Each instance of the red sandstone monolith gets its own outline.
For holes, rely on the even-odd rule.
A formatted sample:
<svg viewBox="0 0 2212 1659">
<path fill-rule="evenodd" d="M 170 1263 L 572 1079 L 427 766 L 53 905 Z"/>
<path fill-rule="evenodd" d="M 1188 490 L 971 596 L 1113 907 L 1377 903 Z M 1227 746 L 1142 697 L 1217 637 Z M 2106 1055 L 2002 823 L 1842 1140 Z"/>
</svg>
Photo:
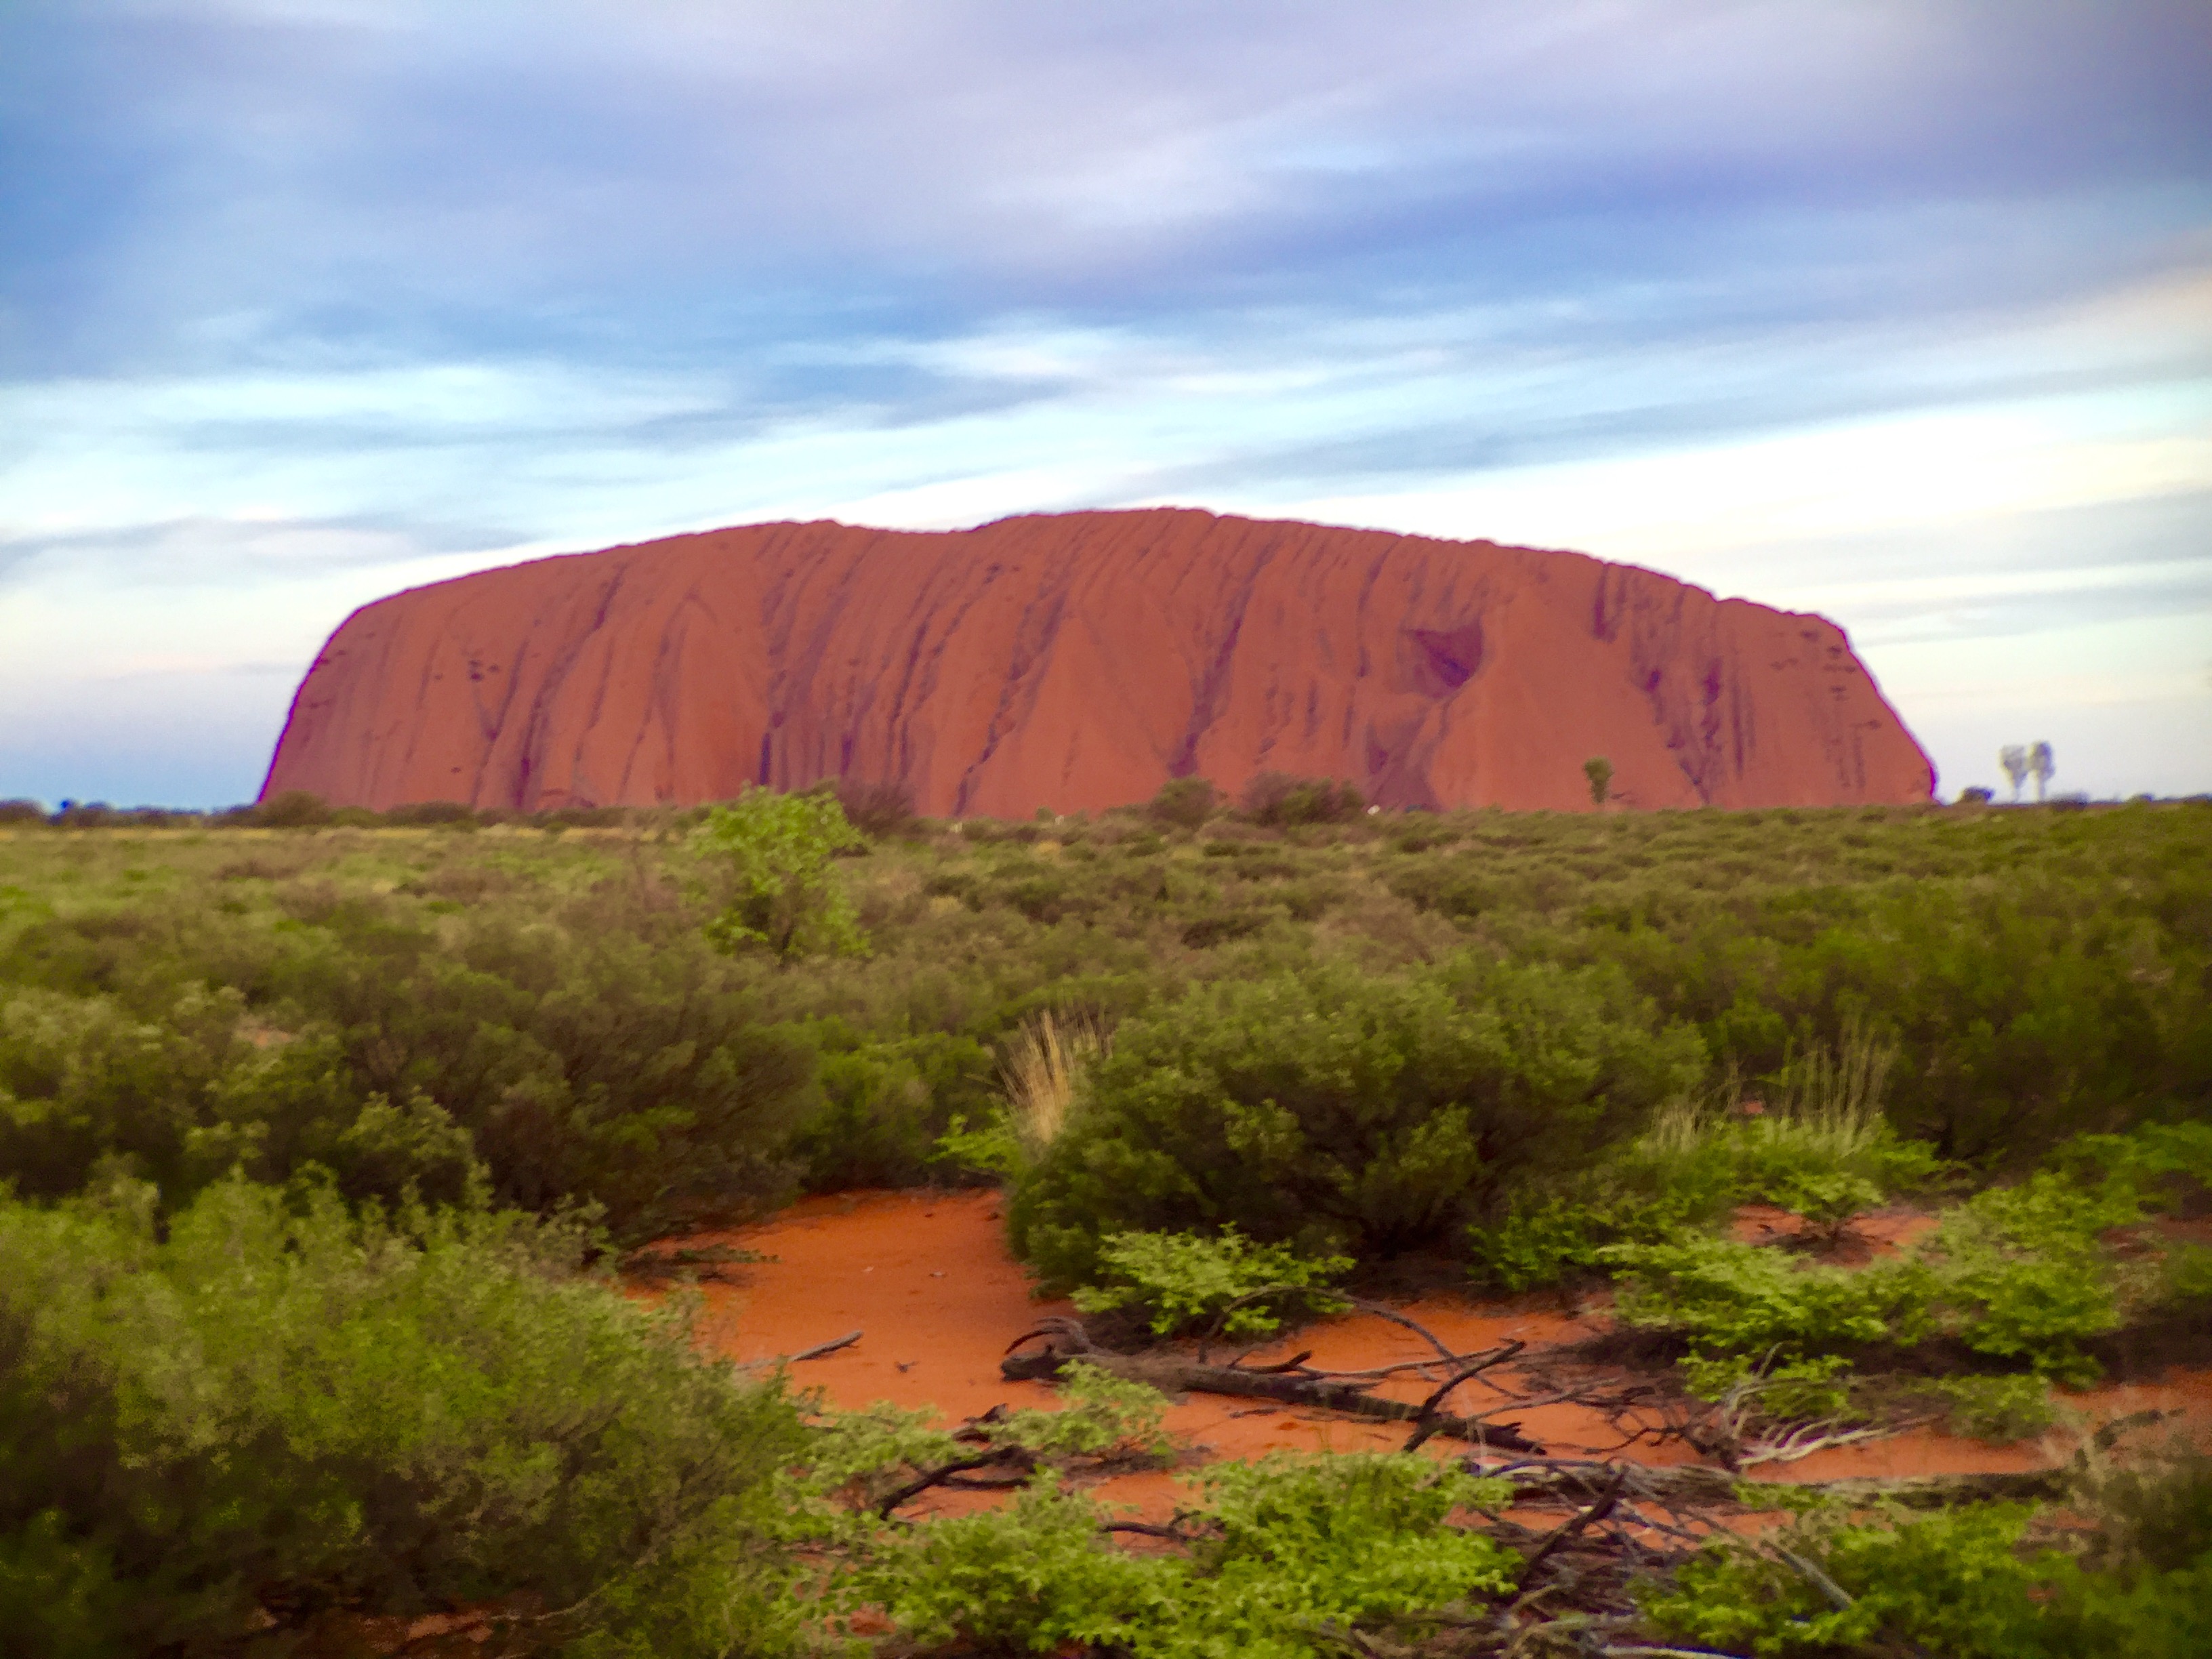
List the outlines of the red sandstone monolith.
<svg viewBox="0 0 2212 1659">
<path fill-rule="evenodd" d="M 378 809 L 431 799 L 520 810 L 721 800 L 755 783 L 788 789 L 836 775 L 905 784 L 925 814 L 1015 816 L 1100 808 L 1146 799 L 1169 777 L 1202 775 L 1233 793 L 1259 771 L 1348 779 L 1382 805 L 1589 808 L 1586 758 L 1611 759 L 1613 799 L 1633 807 L 1911 803 L 1930 799 L 1931 767 L 1832 623 L 1712 594 L 1653 572 L 1566 553 L 1162 509 L 1018 517 L 957 532 L 892 532 L 823 522 L 752 526 L 528 562 L 402 592 L 360 609 L 334 633 L 300 686 L 264 787 Z"/>
</svg>

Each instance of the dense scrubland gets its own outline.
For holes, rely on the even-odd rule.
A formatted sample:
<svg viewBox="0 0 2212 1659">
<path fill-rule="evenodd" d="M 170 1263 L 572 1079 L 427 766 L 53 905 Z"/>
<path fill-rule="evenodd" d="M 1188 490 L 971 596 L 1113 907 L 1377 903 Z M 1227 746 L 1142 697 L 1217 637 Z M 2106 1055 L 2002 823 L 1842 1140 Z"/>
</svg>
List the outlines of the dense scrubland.
<svg viewBox="0 0 2212 1659">
<path fill-rule="evenodd" d="M 1615 1297 L 1622 1359 L 1645 1368 L 1747 1444 L 1929 1415 L 1994 1437 L 2039 1431 L 2075 1386 L 2205 1355 L 2212 1254 L 2190 1237 L 2212 1184 L 2212 804 L 1584 814 L 1370 813 L 1344 788 L 1277 779 L 1233 810 L 1196 783 L 1091 820 L 918 822 L 885 790 L 821 798 L 765 840 L 726 812 L 335 813 L 295 798 L 217 820 L 82 810 L 0 826 L 0 1622 L 56 1652 L 263 1651 L 399 1637 L 375 1620 L 471 1609 L 501 1651 L 793 1652 L 817 1644 L 1153 1654 L 1589 1651 L 1664 1641 L 1736 1654 L 2198 1652 L 2212 1602 L 2212 1478 L 2189 1459 L 2085 1471 L 2066 1509 L 1979 1505 L 1913 1516 L 1808 1508 L 1784 1549 L 1715 1543 L 1637 1578 L 1617 1608 L 1528 1631 L 1504 1620 L 1530 1557 L 1468 1519 L 1500 1495 L 1418 1457 L 1218 1473 L 1169 1549 L 1131 1556 L 1061 1476 L 1158 1452 L 1141 1389 L 1079 1373 L 1066 1422 L 992 1431 L 1037 1474 L 1006 1510 L 908 1526 L 884 1497 L 963 1448 L 919 1420 L 843 1416 L 694 1352 L 678 1302 L 647 1312 L 613 1292 L 648 1242 L 762 1212 L 803 1188 L 1000 1181 L 1014 1249 L 1133 1340 L 1325 1309 L 1330 1285 Z M 1907 1203 L 1931 1222 L 1903 1251 L 1852 1249 L 1856 1218 Z M 1743 1243 L 1728 1222 L 1747 1202 L 1784 1218 L 1772 1243 Z M 1048 1113 L 1017 1083 L 1024 1054 L 1058 1078 Z"/>
</svg>

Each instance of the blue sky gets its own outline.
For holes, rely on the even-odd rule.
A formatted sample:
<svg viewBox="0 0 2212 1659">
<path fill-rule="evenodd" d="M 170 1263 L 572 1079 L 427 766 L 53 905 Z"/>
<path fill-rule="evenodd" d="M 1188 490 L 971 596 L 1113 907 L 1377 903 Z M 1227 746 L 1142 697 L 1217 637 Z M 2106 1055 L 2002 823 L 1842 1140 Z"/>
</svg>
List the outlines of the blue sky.
<svg viewBox="0 0 2212 1659">
<path fill-rule="evenodd" d="M 1031 511 L 1164 502 L 1582 550 L 1842 622 L 1954 790 L 1996 781 L 2001 743 L 2051 740 L 2062 787 L 2104 794 L 2212 791 L 2212 6 L 2101 1 L 1436 3 L 1114 4 L 333 0 L 0 1 L 0 795 L 215 805 L 252 796 L 300 672 L 349 609 L 398 587 L 527 556 L 717 525 L 797 516 L 938 528 Z"/>
</svg>

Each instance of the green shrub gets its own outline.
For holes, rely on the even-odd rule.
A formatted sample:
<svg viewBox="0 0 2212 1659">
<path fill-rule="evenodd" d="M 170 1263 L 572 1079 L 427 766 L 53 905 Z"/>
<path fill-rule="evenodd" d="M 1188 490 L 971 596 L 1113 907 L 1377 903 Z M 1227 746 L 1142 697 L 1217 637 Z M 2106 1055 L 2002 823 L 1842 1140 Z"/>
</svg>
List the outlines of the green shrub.
<svg viewBox="0 0 2212 1659">
<path fill-rule="evenodd" d="M 1221 807 L 1221 794 L 1211 782 L 1201 777 L 1173 778 L 1164 783 L 1148 805 L 1148 814 L 1158 822 L 1187 830 L 1196 830 Z"/>
<path fill-rule="evenodd" d="M 1891 1262 L 1856 1270 L 1806 1264 L 1785 1252 L 1711 1236 L 1686 1235 L 1665 1243 L 1607 1246 L 1599 1256 L 1620 1273 L 1618 1309 L 1629 1323 L 1681 1330 L 1708 1352 L 1749 1355 L 1778 1352 L 1786 1357 L 1826 1354 L 1887 1341 L 1911 1342 L 1927 1331 L 1936 1287 L 1932 1276 L 1915 1261 Z"/>
<path fill-rule="evenodd" d="M 752 944 L 766 946 L 781 959 L 811 953 L 863 955 L 867 948 L 849 895 L 830 866 L 839 853 L 865 846 L 866 839 L 848 823 L 835 795 L 781 793 L 753 788 L 729 805 L 712 808 L 692 837 L 692 848 L 719 871 L 730 887 L 730 897 L 705 930 L 716 948 L 733 951 Z"/>
<path fill-rule="evenodd" d="M 2020 1505 L 1977 1505 L 1910 1520 L 1849 1521 L 1832 1512 L 1814 1513 L 1767 1540 L 1715 1542 L 1643 1596 L 1645 1613 L 1663 1636 L 1756 1656 L 1826 1656 L 1899 1653 L 1942 1654 L 1948 1659 L 2195 1659 L 2212 1633 L 2212 1477 L 2202 1455 L 2119 1468 L 2092 1480 L 2072 1505 L 2097 1524 L 2063 1534 L 2077 1553 L 2032 1548 L 2033 1516 Z"/>
<path fill-rule="evenodd" d="M 331 822 L 332 811 L 321 797 L 304 790 L 290 790 L 269 798 L 252 809 L 252 818 L 260 825 L 272 828 L 306 828 L 323 825 Z"/>
<path fill-rule="evenodd" d="M 1756 1361 L 1739 1352 L 1685 1358 L 1681 1368 L 1689 1393 L 1709 1402 L 1733 1400 L 1756 1410 L 1759 1415 L 1771 1422 L 1803 1422 L 1839 1419 L 1855 1414 L 1848 1364 L 1840 1355 L 1825 1355 L 1807 1358 L 1783 1359 L 1772 1351 Z"/>
<path fill-rule="evenodd" d="M 1707 1356 L 1838 1353 L 1882 1343 L 1907 1345 L 1942 1332 L 1999 1362 L 2026 1362 L 2038 1376 L 2083 1383 L 2096 1373 L 2081 1345 L 2123 1322 L 2122 1274 L 2101 1235 L 2141 1218 L 2141 1205 L 2131 1185 L 2116 1179 L 2087 1188 L 2057 1172 L 2042 1172 L 2016 1187 L 1989 1188 L 1944 1211 L 1931 1237 L 1903 1255 L 1856 1270 L 1803 1265 L 1782 1250 L 1685 1231 L 1662 1240 L 1607 1245 L 1589 1254 L 1620 1274 L 1620 1315 L 1630 1322 L 1680 1330 Z M 2188 1294 L 2192 1285 L 2186 1261 L 2166 1270 L 2168 1296 Z"/>
<path fill-rule="evenodd" d="M 1739 1204 L 1764 1200 L 1802 1215 L 1820 1232 L 1835 1232 L 1851 1217 L 1932 1177 L 1938 1165 L 1924 1145 L 1899 1141 L 1869 1102 L 1845 1112 L 1789 1107 L 1751 1119 L 1683 1098 L 1667 1104 L 1644 1134 L 1616 1143 L 1595 1166 L 1519 1194 L 1504 1213 L 1474 1227 L 1468 1238 L 1477 1278 L 1516 1292 L 1592 1272 L 1602 1265 L 1601 1251 L 1613 1244 L 1659 1244 L 1717 1222 Z"/>
<path fill-rule="evenodd" d="M 2087 1188 L 2056 1173 L 2044 1172 L 2017 1187 L 1990 1188 L 1946 1212 L 1936 1234 L 1919 1252 L 1942 1277 L 1943 1297 L 1969 1346 L 2002 1358 L 2027 1358 L 2039 1371 L 2086 1382 L 2096 1370 L 2078 1348 L 2081 1340 L 2115 1328 L 2123 1319 L 2115 1265 L 2100 1239 L 2102 1232 L 2140 1219 L 2141 1206 L 2133 1191 L 2123 1182 Z"/>
<path fill-rule="evenodd" d="M 453 829 L 469 829 L 476 827 L 477 815 L 467 804 L 450 800 L 434 800 L 398 805 L 388 809 L 383 814 L 383 823 L 396 827 L 434 827 Z"/>
<path fill-rule="evenodd" d="M 1206 1516 L 1218 1533 L 1194 1554 L 1194 1591 L 1189 1635 L 1158 1650 L 1180 1658 L 1214 1653 L 1264 1656 L 1341 1652 L 1346 1644 L 1331 1632 L 1345 1628 L 1407 1637 L 1511 1588 L 1522 1563 L 1517 1555 L 1487 1536 L 1448 1524 L 1453 1511 L 1504 1501 L 1506 1487 L 1393 1454 L 1343 1454 L 1303 1457 L 1277 1453 L 1253 1463 L 1218 1463 L 1200 1477 Z"/>
<path fill-rule="evenodd" d="M 1438 1470 L 1423 1460 L 1376 1455 L 1296 1458 L 1278 1455 L 1254 1465 L 1221 1465 L 1202 1479 L 1205 1504 L 1184 1511 L 1184 1523 L 1202 1538 L 1188 1556 L 1125 1554 L 1105 1541 L 1096 1507 L 1045 1482 L 1031 1486 L 1000 1510 L 933 1522 L 906 1547 L 885 1548 L 849 1586 L 852 1599 L 880 1604 L 906 1639 L 924 1649 L 959 1642 L 987 1652 L 1054 1652 L 1078 1642 L 1127 1653 L 1133 1659 L 1211 1659 L 1219 1655 L 1287 1659 L 1343 1652 L 1346 1630 L 1389 1637 L 1419 1633 L 1511 1587 L 1520 1559 L 1489 1538 L 1446 1524 L 1454 1510 L 1503 1498 L 1500 1485 Z"/>
<path fill-rule="evenodd" d="M 804 1118 L 793 1133 L 789 1149 L 803 1167 L 802 1183 L 811 1191 L 830 1191 L 864 1187 L 905 1187 L 949 1177 L 944 1139 L 957 1116 L 988 1111 L 995 1097 L 995 1068 L 989 1049 L 970 1037 L 932 1034 L 888 1042 L 861 1042 L 844 1022 L 826 1022 L 815 1033 L 824 1049 L 816 1069 L 822 1102 Z"/>
<path fill-rule="evenodd" d="M 878 1606 L 904 1636 L 924 1650 L 960 1641 L 986 1652 L 1055 1652 L 1072 1644 L 1119 1644 L 1140 1655 L 1158 1650 L 1136 1646 L 1138 1634 L 1176 1624 L 1186 1574 L 1181 1562 L 1127 1555 L 1107 1540 L 1095 1504 L 1046 1482 L 1032 1483 L 1000 1509 L 933 1522 L 917 1534 L 909 1547 L 885 1553 L 850 1577 L 846 1592 L 854 1602 Z"/>
<path fill-rule="evenodd" d="M 1345 823 L 1362 814 L 1367 806 L 1364 797 L 1350 782 L 1302 778 L 1277 772 L 1261 772 L 1249 782 L 1239 801 L 1243 813 L 1256 823 L 1279 828 Z"/>
<path fill-rule="evenodd" d="M 2176 1210 L 2199 1201 L 2212 1190 L 2212 1121 L 2142 1125 L 2125 1134 L 2080 1135 L 2055 1147 L 2048 1162 L 2079 1187 L 2118 1182 L 2146 1207 Z"/>
<path fill-rule="evenodd" d="M 1077 1290 L 1074 1304 L 1086 1313 L 1133 1306 L 1145 1313 L 1153 1334 L 1165 1336 L 1192 1331 L 1217 1331 L 1233 1339 L 1273 1334 L 1287 1313 L 1323 1314 L 1343 1311 L 1349 1304 L 1323 1287 L 1355 1265 L 1349 1257 L 1304 1258 L 1287 1246 L 1255 1246 L 1231 1224 L 1217 1237 L 1133 1232 L 1111 1234 L 1099 1242 L 1100 1285 Z"/>
<path fill-rule="evenodd" d="M 356 1617 L 401 1617 L 491 1606 L 544 1613 L 534 1640 L 597 1638 L 614 1650 L 714 1655 L 778 1647 L 780 1568 L 761 1548 L 755 1510 L 769 1474 L 800 1448 L 797 1418 L 775 1389 L 696 1357 L 680 1318 L 642 1310 L 574 1273 L 582 1235 L 478 1211 L 354 1222 L 326 1195 L 290 1213 L 275 1190 L 224 1182 L 177 1213 L 157 1241 L 146 1188 L 56 1210 L 0 1206 L 0 1624 L 38 1652 L 289 1651 L 305 1635 Z"/>
<path fill-rule="evenodd" d="M 1096 1281 L 1100 1239 L 1111 1233 L 1209 1231 L 1232 1224 L 1256 1241 L 1370 1258 L 1455 1239 L 1477 1208 L 1533 1170 L 1583 1164 L 1698 1075 L 1703 1054 L 1693 1034 L 1662 1028 L 1613 976 L 1539 966 L 1517 969 L 1464 956 L 1418 972 L 1382 978 L 1328 964 L 1197 988 L 1181 1001 L 1124 1024 L 1066 1127 L 1016 1190 L 1008 1214 L 1017 1249 L 1056 1287 Z"/>
<path fill-rule="evenodd" d="M 2057 1419 L 2048 1382 L 2040 1376 L 1995 1376 L 1964 1375 L 1914 1381 L 1912 1392 L 1942 1405 L 1949 1431 L 1996 1443 L 2008 1443 L 2037 1436 L 2052 1427 Z"/>
<path fill-rule="evenodd" d="M 2018 1552 L 2031 1513 L 2024 1507 L 1991 1505 L 1941 1513 L 1895 1524 L 1849 1524 L 1816 1516 L 1764 1543 L 1729 1540 L 1710 1546 L 1644 1598 L 1645 1611 L 1657 1629 L 1669 1637 L 1755 1656 L 1834 1656 L 1902 1651 L 1938 1652 L 1949 1659 L 2011 1659 L 2036 1651 L 2037 1590 L 2042 1574 Z"/>
</svg>

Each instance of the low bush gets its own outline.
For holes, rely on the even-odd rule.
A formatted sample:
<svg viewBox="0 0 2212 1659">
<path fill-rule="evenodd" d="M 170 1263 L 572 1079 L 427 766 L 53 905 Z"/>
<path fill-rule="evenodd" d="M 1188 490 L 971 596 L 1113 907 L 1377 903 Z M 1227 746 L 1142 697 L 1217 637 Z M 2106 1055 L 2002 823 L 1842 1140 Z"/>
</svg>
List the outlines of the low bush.
<svg viewBox="0 0 2212 1659">
<path fill-rule="evenodd" d="M 1222 797 L 1214 786 L 1201 777 L 1172 778 L 1162 786 L 1147 805 L 1148 815 L 1159 823 L 1186 830 L 1199 830 L 1222 806 Z"/>
<path fill-rule="evenodd" d="M 1194 1331 L 1236 1339 L 1266 1336 L 1279 1329 L 1285 1316 L 1323 1315 L 1344 1310 L 1350 1305 L 1325 1287 L 1355 1265 L 1350 1257 L 1304 1258 L 1287 1246 L 1255 1246 L 1231 1225 L 1216 1237 L 1132 1232 L 1111 1234 L 1099 1243 L 1099 1285 L 1075 1291 L 1074 1304 L 1086 1314 L 1132 1307 L 1143 1315 L 1152 1334 L 1165 1337 Z"/>
<path fill-rule="evenodd" d="M 276 1190 L 228 1181 L 204 1192 L 157 1237 L 149 1190 L 125 1186 L 56 1210 L 0 1202 L 0 1626 L 27 1652 L 295 1651 L 302 1642 L 339 1644 L 356 1620 L 480 1612 L 495 1632 L 528 1623 L 532 1646 L 592 1642 L 599 1651 L 715 1655 L 779 1650 L 794 1626 L 758 1510 L 770 1476 L 802 1448 L 798 1418 L 776 1388 L 696 1357 L 680 1316 L 646 1311 L 576 1273 L 584 1234 L 475 1209 L 353 1221 L 328 1194 L 307 1193 L 295 1211 Z"/>
<path fill-rule="evenodd" d="M 1644 1611 L 1662 1636 L 1765 1658 L 1845 1659 L 1854 1655 L 1939 1653 L 1949 1659 L 2196 1659 L 2212 1634 L 2212 1468 L 2200 1454 L 2121 1467 L 2087 1479 L 2071 1506 L 2093 1525 L 2051 1529 L 2021 1505 L 1978 1505 L 1912 1519 L 1854 1519 L 1816 1510 L 1768 1539 L 1718 1540 L 1644 1595 Z"/>
<path fill-rule="evenodd" d="M 2046 1171 L 2016 1187 L 1989 1188 L 1948 1211 L 1920 1255 L 1935 1264 L 1953 1320 L 1971 1348 L 2002 1359 L 2027 1358 L 2039 1371 L 2085 1382 L 2096 1372 L 2081 1350 L 2081 1341 L 2115 1328 L 2123 1319 L 2117 1267 L 2100 1236 L 2141 1218 L 2140 1201 L 2127 1184 L 2112 1181 L 2091 1188 Z"/>
<path fill-rule="evenodd" d="M 1809 1265 L 1776 1245 L 1752 1245 L 1685 1227 L 1662 1239 L 1601 1246 L 1589 1254 L 1620 1274 L 1620 1312 L 1631 1323 L 1667 1328 L 1688 1336 L 1701 1357 L 1844 1354 L 1876 1345 L 1910 1346 L 1936 1334 L 1951 1337 L 1996 1366 L 2026 1365 L 2039 1377 L 2083 1384 L 2098 1373 L 2085 1345 L 2120 1326 L 2131 1312 L 2199 1295 L 2193 1255 L 2180 1249 L 2148 1266 L 2128 1267 L 2106 1237 L 2142 1220 L 2142 1191 L 2134 1177 L 2112 1174 L 2085 1182 L 2080 1172 L 2134 1165 L 2124 1142 L 2060 1160 L 2076 1173 L 2046 1170 L 2016 1185 L 1990 1188 L 1943 1210 L 1933 1234 L 1900 1255 L 1857 1269 Z M 1959 1401 L 1960 1414 L 2012 1418 L 2015 1402 Z M 2156 1164 L 2157 1137 L 2140 1156 Z"/>
<path fill-rule="evenodd" d="M 1676 1571 L 1672 1582 L 1646 1595 L 1645 1611 L 1662 1634 L 1729 1651 L 1759 1656 L 1843 1656 L 1883 1652 L 1934 1652 L 1953 1659 L 2015 1659 L 2037 1651 L 2037 1594 L 2045 1574 L 2019 1550 L 2032 1513 L 2022 1506 L 1987 1505 L 1892 1523 L 1845 1523 L 1824 1516 L 1807 1520 L 1773 1540 L 1717 1542 Z"/>
<path fill-rule="evenodd" d="M 894 781 L 873 781 L 847 778 L 837 781 L 833 791 L 847 821 L 864 836 L 878 840 L 914 835 L 919 829 L 912 790 Z"/>
<path fill-rule="evenodd" d="M 1814 1239 L 1833 1239 L 1851 1218 L 1896 1195 L 1929 1186 L 1942 1168 L 1927 1145 L 1899 1139 L 1880 1112 L 1880 1090 L 1887 1060 L 1879 1047 L 1852 1033 L 1839 1060 L 1818 1048 L 1787 1071 L 1775 1104 L 1747 1116 L 1735 1105 L 1737 1085 L 1724 1080 L 1717 1101 L 1681 1097 L 1663 1107 L 1644 1134 L 1618 1142 L 1596 1165 L 1577 1174 L 1535 1180 L 1515 1194 L 1504 1212 L 1475 1225 L 1468 1240 L 1476 1277 L 1501 1288 L 1519 1291 L 1600 1270 L 1609 1245 L 1659 1245 L 1717 1222 L 1740 1204 L 1765 1202 L 1796 1213 L 1810 1222 Z"/>
<path fill-rule="evenodd" d="M 1367 804 L 1363 795 L 1349 782 L 1298 777 L 1278 772 L 1263 772 L 1252 778 L 1240 798 L 1240 808 L 1252 822 L 1272 828 L 1344 823 L 1363 814 Z"/>
<path fill-rule="evenodd" d="M 1952 1432 L 1997 1443 L 2009 1443 L 2039 1435 L 2053 1426 L 2057 1419 L 2049 1383 L 2039 1375 L 1965 1375 L 1914 1380 L 1910 1391 L 1920 1400 L 1935 1402 L 1943 1413 L 1944 1426 Z"/>
<path fill-rule="evenodd" d="M 1886 1263 L 1859 1270 L 1807 1264 L 1785 1251 L 1707 1235 L 1689 1234 L 1662 1243 L 1610 1245 L 1600 1257 L 1620 1273 L 1618 1310 L 1626 1322 L 1680 1330 L 1707 1354 L 1809 1356 L 1838 1353 L 1880 1343 L 1911 1343 L 1928 1333 L 1937 1287 L 1934 1276 L 1916 1261 Z"/>
<path fill-rule="evenodd" d="M 1454 1510 L 1503 1498 L 1500 1484 L 1438 1470 L 1423 1460 L 1372 1454 L 1296 1458 L 1279 1454 L 1253 1465 L 1222 1465 L 1200 1479 L 1204 1501 L 1182 1510 L 1182 1526 L 1201 1540 L 1188 1556 L 1125 1554 L 1104 1540 L 1097 1507 L 1048 1485 L 1031 1486 L 1003 1510 L 933 1522 L 905 1547 L 884 1550 L 851 1587 L 854 1596 L 880 1605 L 908 1638 L 924 1649 L 959 1643 L 985 1652 L 1050 1652 L 1080 1643 L 1146 1659 L 1210 1659 L 1230 1653 L 1257 1659 L 1304 1659 L 1383 1640 L 1419 1638 L 1511 1587 L 1521 1559 L 1490 1538 L 1447 1524 Z"/>
<path fill-rule="evenodd" d="M 889 1042 L 866 1042 L 845 1021 L 818 1022 L 810 1032 L 821 1053 L 816 1073 L 821 1103 L 808 1112 L 793 1131 L 787 1150 L 800 1166 L 800 1183 L 810 1191 L 919 1186 L 933 1180 L 956 1182 L 969 1177 L 957 1158 L 948 1158 L 944 1141 L 956 1121 L 990 1113 L 997 1101 L 995 1066 L 989 1049 L 970 1037 L 933 1033 Z"/>
<path fill-rule="evenodd" d="M 1017 1186 L 1008 1212 L 1016 1247 L 1056 1288 L 1097 1282 L 1100 1240 L 1112 1233 L 1207 1231 L 1232 1224 L 1260 1243 L 1293 1243 L 1308 1254 L 1376 1258 L 1455 1240 L 1476 1209 L 1531 1170 L 1583 1164 L 1700 1073 L 1704 1054 L 1693 1033 L 1662 1026 L 1614 975 L 1541 966 L 1512 967 L 1465 955 L 1413 973 L 1376 977 L 1328 963 L 1197 988 L 1182 1000 L 1124 1024 L 1064 1130 Z"/>
<path fill-rule="evenodd" d="M 476 814 L 467 804 L 448 800 L 434 800 L 396 805 L 386 810 L 382 816 L 383 823 L 397 827 L 474 828 L 477 823 Z"/>
<path fill-rule="evenodd" d="M 321 797 L 302 789 L 283 792 L 251 809 L 251 821 L 268 828 L 311 828 L 330 823 L 333 811 Z"/>
</svg>

